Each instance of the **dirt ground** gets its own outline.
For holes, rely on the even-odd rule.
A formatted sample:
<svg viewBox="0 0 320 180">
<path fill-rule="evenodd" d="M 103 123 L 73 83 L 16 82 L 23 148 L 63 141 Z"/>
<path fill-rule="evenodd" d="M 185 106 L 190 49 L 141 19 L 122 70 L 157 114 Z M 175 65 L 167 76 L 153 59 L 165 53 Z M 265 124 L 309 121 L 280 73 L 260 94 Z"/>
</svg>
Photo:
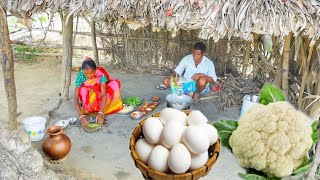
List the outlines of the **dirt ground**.
<svg viewBox="0 0 320 180">
<path fill-rule="evenodd" d="M 57 165 L 49 164 L 44 154 L 45 161 L 55 172 L 72 175 L 79 179 L 142 179 L 140 171 L 135 167 L 130 155 L 129 148 L 129 139 L 134 128 L 139 122 L 139 120 L 133 120 L 124 115 L 115 114 L 107 117 L 110 123 L 94 133 L 86 133 L 79 124 L 70 125 L 65 129 L 65 133 L 69 136 L 72 142 L 72 148 L 70 154 L 63 164 Z M 59 98 L 58 94 L 61 86 L 61 63 L 53 61 L 45 61 L 33 65 L 22 63 L 15 63 L 15 75 L 17 91 L 18 105 L 18 112 L 20 112 L 18 119 L 21 122 L 24 118 L 38 115 L 44 105 L 52 98 Z M 154 111 L 159 111 L 167 105 L 163 100 L 170 90 L 158 90 L 154 88 L 157 83 L 161 82 L 163 77 L 155 75 L 145 74 L 129 74 L 119 71 L 113 71 L 107 68 L 112 76 L 121 80 L 122 84 L 121 92 L 123 97 L 132 96 L 136 96 L 140 97 L 146 101 L 153 95 L 158 95 L 162 99 L 160 106 Z M 237 174 L 245 171 L 238 164 L 234 157 L 228 149 L 222 147 L 220 155 L 217 162 L 213 167 L 209 174 L 202 179 L 239 179 Z M 222 118 L 229 118 L 236 119 L 239 115 L 239 107 L 230 108 L 228 111 L 218 112 L 214 100 L 205 100 L 198 104 L 194 105 L 191 109 L 200 109 L 208 118 L 212 122 L 216 121 Z M 62 103 L 58 109 L 53 113 L 48 125 L 51 125 L 57 121 L 77 116 L 71 100 Z M 1 118 L 7 118 L 7 107 L 3 84 L 2 70 L 0 70 L 0 93 L 0 108 L 4 110 Z M 42 141 L 38 142 L 33 142 L 33 146 L 42 154 L 41 145 Z M 70 89 L 70 97 L 73 97 L 74 84 Z M 75 73 L 72 74 L 74 79 Z"/>
</svg>

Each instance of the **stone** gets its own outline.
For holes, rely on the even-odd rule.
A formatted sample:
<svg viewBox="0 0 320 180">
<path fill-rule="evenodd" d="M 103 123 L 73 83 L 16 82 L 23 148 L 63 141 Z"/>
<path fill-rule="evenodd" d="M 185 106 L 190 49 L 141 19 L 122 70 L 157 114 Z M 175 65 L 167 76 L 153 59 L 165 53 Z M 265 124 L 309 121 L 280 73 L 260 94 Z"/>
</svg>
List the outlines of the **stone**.
<svg viewBox="0 0 320 180">
<path fill-rule="evenodd" d="M 40 180 L 44 179 L 49 180 L 59 180 L 59 178 L 54 172 L 49 169 L 46 169 L 43 164 L 43 159 L 40 153 L 32 147 L 29 137 L 25 132 L 21 130 L 11 132 L 7 133 L 3 133 L 0 138 L 0 160 L 1 158 L 0 165 L 0 179 L 3 179 Z"/>
</svg>

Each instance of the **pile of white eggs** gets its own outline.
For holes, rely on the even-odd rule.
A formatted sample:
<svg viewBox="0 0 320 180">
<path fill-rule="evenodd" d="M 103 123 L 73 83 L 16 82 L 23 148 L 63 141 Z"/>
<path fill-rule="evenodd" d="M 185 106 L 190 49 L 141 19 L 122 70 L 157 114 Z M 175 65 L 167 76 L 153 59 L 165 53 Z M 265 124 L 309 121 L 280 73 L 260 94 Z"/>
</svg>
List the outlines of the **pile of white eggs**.
<svg viewBox="0 0 320 180">
<path fill-rule="evenodd" d="M 169 169 L 176 174 L 180 174 L 200 168 L 208 161 L 209 157 L 208 152 L 209 146 L 215 144 L 218 138 L 217 130 L 212 125 L 208 124 L 208 120 L 199 110 L 192 110 L 188 116 L 184 112 L 171 108 L 165 108 L 160 113 L 160 118 L 152 117 L 146 119 L 142 127 L 144 138 L 139 139 L 136 143 L 135 150 L 137 153 L 140 160 L 151 168 L 160 172 L 169 172 Z"/>
</svg>

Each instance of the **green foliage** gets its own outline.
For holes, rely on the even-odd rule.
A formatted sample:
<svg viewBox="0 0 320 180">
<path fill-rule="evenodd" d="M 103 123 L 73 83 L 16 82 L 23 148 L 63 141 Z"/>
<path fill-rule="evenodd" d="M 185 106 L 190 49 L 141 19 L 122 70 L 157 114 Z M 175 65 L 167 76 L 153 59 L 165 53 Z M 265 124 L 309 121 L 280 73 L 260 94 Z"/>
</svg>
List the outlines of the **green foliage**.
<svg viewBox="0 0 320 180">
<path fill-rule="evenodd" d="M 312 134 L 313 144 L 317 143 L 319 135 L 319 133 L 318 128 L 317 128 L 319 123 L 317 122 L 319 121 L 315 121 L 313 122 L 311 128 L 312 126 L 312 131 L 313 133 Z"/>
<path fill-rule="evenodd" d="M 223 146 L 229 147 L 229 139 L 233 131 L 237 129 L 238 125 L 238 122 L 234 120 L 220 120 L 216 122 L 213 125 L 217 130 L 221 141 Z"/>
<path fill-rule="evenodd" d="M 41 51 L 40 50 L 39 48 L 31 48 L 27 46 L 23 45 L 16 45 L 15 47 L 14 45 L 14 50 L 18 56 L 19 58 L 20 59 L 25 60 L 27 63 L 32 64 L 36 62 L 36 58 L 37 54 Z"/>
<path fill-rule="evenodd" d="M 308 171 L 309 171 L 312 165 L 313 159 L 308 159 L 302 166 L 295 170 L 292 174 L 295 175 L 307 172 Z"/>
<path fill-rule="evenodd" d="M 279 88 L 275 86 L 270 83 L 266 83 L 263 87 L 260 93 L 259 102 L 261 104 L 267 105 L 268 104 L 273 102 L 282 101 L 286 101 L 286 98 L 283 92 Z"/>
<path fill-rule="evenodd" d="M 246 173 L 246 174 L 239 173 L 238 175 L 240 175 L 238 176 L 245 180 L 280 180 L 280 178 L 273 178 L 267 177 L 263 175 L 255 174 Z"/>
</svg>

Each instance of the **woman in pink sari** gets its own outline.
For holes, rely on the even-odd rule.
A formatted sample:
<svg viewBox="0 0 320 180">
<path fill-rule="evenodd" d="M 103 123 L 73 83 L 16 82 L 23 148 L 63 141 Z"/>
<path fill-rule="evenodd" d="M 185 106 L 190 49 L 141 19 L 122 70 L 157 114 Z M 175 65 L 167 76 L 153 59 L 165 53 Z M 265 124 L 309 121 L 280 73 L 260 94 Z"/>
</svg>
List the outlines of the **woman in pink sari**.
<svg viewBox="0 0 320 180">
<path fill-rule="evenodd" d="M 119 80 L 115 80 L 101 67 L 97 67 L 95 63 L 92 59 L 87 59 L 83 61 L 81 70 L 78 72 L 75 83 L 76 87 L 74 95 L 74 101 L 75 107 L 78 113 L 81 124 L 87 126 L 88 122 L 85 115 L 88 114 L 97 114 L 96 118 L 96 122 L 102 124 L 104 121 L 104 115 L 111 114 L 120 111 L 122 108 L 122 101 L 120 92 L 120 88 L 121 84 Z"/>
</svg>

